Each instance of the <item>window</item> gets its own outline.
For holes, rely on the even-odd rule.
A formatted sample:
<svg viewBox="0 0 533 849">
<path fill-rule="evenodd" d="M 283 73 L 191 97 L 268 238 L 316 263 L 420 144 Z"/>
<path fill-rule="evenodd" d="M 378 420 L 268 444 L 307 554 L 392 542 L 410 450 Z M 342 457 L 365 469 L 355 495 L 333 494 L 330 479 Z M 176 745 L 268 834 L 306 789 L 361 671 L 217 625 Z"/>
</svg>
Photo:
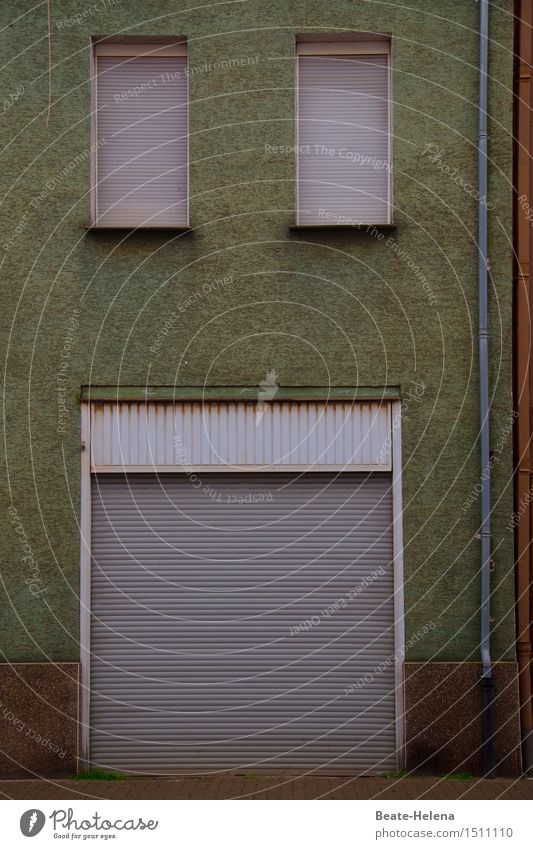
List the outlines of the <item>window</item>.
<svg viewBox="0 0 533 849">
<path fill-rule="evenodd" d="M 188 223 L 188 119 L 187 52 L 185 41 L 169 43 L 119 43 L 112 39 L 104 39 L 94 42 L 93 101 L 93 198 L 92 211 L 93 225 L 105 227 L 186 227 Z"/>
<path fill-rule="evenodd" d="M 297 42 L 297 94 L 298 98 L 297 143 L 298 170 L 297 185 L 297 223 L 301 225 L 378 224 L 391 224 L 390 79 L 390 40 L 382 38 L 376 41 L 357 40 L 334 42 Z"/>
</svg>

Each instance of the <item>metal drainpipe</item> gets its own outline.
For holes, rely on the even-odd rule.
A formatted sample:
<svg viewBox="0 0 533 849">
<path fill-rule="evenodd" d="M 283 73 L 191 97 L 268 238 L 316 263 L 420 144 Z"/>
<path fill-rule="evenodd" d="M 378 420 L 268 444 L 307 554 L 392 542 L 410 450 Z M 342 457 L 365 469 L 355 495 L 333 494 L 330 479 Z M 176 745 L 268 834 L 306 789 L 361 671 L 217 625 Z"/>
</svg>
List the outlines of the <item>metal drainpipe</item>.
<svg viewBox="0 0 533 849">
<path fill-rule="evenodd" d="M 487 170 L 488 137 L 487 126 L 488 82 L 488 0 L 480 0 L 480 75 L 479 79 L 478 202 L 479 282 L 479 357 L 480 405 L 481 494 L 481 633 L 480 637 L 482 669 L 481 684 L 483 757 L 483 772 L 485 777 L 491 777 L 494 768 L 493 709 L 494 686 L 490 646 L 490 588 L 491 550 L 490 527 L 490 469 L 489 414 L 488 289 L 488 223 L 487 200 L 488 185 Z"/>
<path fill-rule="evenodd" d="M 533 55 L 533 5 L 530 0 L 519 0 L 516 5 L 518 62 L 515 93 L 516 101 L 515 177 L 517 184 L 515 200 L 516 269 L 515 320 L 515 395 L 518 417 L 516 423 L 516 463 L 517 467 L 515 501 L 521 515 L 516 525 L 517 657 L 519 672 L 520 712 L 523 747 L 523 766 L 526 773 L 533 776 L 533 738 L 532 655 L 530 601 L 532 594 L 531 571 L 532 554 L 531 547 L 532 508 L 530 503 L 532 456 L 530 412 L 533 385 L 532 376 L 532 336 L 530 295 L 531 275 L 530 271 L 533 243 L 530 225 L 518 197 L 530 198 L 533 172 L 530 153 L 533 137 L 533 92 L 532 77 Z"/>
</svg>

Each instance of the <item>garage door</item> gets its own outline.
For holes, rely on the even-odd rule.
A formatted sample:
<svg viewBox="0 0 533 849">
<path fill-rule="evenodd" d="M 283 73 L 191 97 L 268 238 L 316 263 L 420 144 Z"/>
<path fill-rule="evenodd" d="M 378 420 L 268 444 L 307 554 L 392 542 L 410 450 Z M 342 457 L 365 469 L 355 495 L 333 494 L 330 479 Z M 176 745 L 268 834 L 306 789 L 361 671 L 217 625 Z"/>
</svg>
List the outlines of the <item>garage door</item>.
<svg viewBox="0 0 533 849">
<path fill-rule="evenodd" d="M 381 772 L 396 765 L 392 513 L 391 476 L 387 473 L 230 473 L 208 474 L 94 474 L 92 490 L 91 762 L 115 769 L 160 773 L 186 773 L 198 770 L 267 771 L 320 769 L 330 773 Z"/>
</svg>

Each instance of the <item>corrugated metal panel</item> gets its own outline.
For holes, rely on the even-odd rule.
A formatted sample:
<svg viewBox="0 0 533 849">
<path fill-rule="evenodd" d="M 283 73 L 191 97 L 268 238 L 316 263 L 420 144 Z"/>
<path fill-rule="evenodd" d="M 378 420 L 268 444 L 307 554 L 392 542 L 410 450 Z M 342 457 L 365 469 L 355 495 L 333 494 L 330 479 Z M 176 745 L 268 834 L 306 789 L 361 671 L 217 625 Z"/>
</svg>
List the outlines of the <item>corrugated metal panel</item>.
<svg viewBox="0 0 533 849">
<path fill-rule="evenodd" d="M 97 223 L 102 226 L 186 226 L 188 214 L 187 109 L 187 60 L 183 57 L 123 57 L 97 56 L 97 135 L 98 139 L 97 166 Z"/>
<path fill-rule="evenodd" d="M 199 487 L 184 475 L 98 475 L 93 477 L 92 552 L 91 758 L 94 764 L 133 771 L 178 772 L 221 768 L 235 770 L 321 769 L 331 773 L 366 771 L 378 772 L 395 767 L 392 500 L 390 474 L 218 474 L 201 475 Z"/>
<path fill-rule="evenodd" d="M 298 60 L 299 83 L 298 88 L 298 220 L 300 224 L 371 223 L 387 223 L 389 219 L 389 147 L 388 56 L 301 56 Z"/>
<path fill-rule="evenodd" d="M 223 402 L 204 403 L 97 403 L 92 406 L 91 442 L 93 467 L 170 466 L 273 465 L 361 467 L 387 470 L 390 466 L 390 440 L 391 416 L 389 403 L 371 403 L 273 402 L 260 404 Z"/>
</svg>

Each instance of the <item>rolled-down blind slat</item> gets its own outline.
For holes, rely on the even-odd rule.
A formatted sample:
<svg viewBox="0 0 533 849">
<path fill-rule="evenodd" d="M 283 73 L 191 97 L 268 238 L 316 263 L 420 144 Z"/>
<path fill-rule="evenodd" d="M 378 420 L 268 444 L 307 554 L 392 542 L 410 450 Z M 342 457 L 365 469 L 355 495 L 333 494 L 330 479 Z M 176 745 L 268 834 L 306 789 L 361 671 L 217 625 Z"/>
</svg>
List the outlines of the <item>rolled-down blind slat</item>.
<svg viewBox="0 0 533 849">
<path fill-rule="evenodd" d="M 299 56 L 299 89 L 298 106 L 299 136 L 298 175 L 299 187 L 298 220 L 300 224 L 371 223 L 389 223 L 389 139 L 388 56 L 347 56 Z"/>
<path fill-rule="evenodd" d="M 112 226 L 186 226 L 188 222 L 187 103 L 186 57 L 133 57 L 97 56 L 97 224 Z"/>
</svg>

